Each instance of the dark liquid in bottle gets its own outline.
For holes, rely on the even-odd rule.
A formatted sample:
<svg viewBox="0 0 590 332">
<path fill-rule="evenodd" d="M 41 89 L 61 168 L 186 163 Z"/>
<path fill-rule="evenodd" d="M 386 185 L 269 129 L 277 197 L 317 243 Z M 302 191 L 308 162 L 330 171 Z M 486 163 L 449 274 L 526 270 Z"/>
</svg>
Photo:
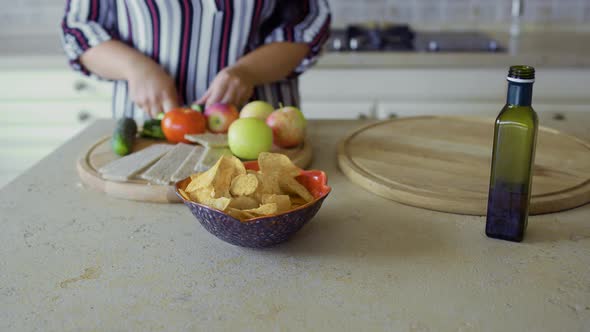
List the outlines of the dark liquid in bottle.
<svg viewBox="0 0 590 332">
<path fill-rule="evenodd" d="M 485 233 L 489 237 L 519 242 L 523 239 L 528 217 L 528 206 L 529 202 L 528 195 L 528 185 L 511 183 L 502 181 L 498 181 L 490 189 L 488 199 L 487 220 Z"/>
</svg>

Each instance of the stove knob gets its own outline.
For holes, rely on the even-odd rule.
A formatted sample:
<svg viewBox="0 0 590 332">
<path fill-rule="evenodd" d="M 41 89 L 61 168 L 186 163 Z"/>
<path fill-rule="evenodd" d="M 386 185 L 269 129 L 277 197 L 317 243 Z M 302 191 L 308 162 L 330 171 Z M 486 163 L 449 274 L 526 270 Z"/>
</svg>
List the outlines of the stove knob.
<svg viewBox="0 0 590 332">
<path fill-rule="evenodd" d="M 342 40 L 338 38 L 334 38 L 332 42 L 332 49 L 337 51 L 341 51 L 342 49 Z"/>
<path fill-rule="evenodd" d="M 496 41 L 492 40 L 493 41 L 489 41 L 488 46 L 488 50 L 492 52 L 494 52 L 498 51 L 498 45 Z"/>
<path fill-rule="evenodd" d="M 356 51 L 359 47 L 358 39 L 353 37 L 349 39 L 349 49 L 353 51 Z"/>
<path fill-rule="evenodd" d="M 435 52 L 439 51 L 440 49 L 439 45 L 437 41 L 431 40 L 428 44 L 428 51 Z"/>
</svg>

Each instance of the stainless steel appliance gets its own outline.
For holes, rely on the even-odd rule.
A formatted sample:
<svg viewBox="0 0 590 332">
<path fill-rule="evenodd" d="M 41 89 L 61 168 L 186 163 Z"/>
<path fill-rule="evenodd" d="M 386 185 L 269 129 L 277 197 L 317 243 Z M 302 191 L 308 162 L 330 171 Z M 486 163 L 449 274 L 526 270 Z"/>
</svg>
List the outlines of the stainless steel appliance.
<svg viewBox="0 0 590 332">
<path fill-rule="evenodd" d="M 428 32 L 414 31 L 407 25 L 379 26 L 373 25 L 352 25 L 342 29 L 333 29 L 327 44 L 327 50 L 331 52 L 453 52 L 506 52 L 505 48 L 496 40 L 480 32 Z"/>
</svg>

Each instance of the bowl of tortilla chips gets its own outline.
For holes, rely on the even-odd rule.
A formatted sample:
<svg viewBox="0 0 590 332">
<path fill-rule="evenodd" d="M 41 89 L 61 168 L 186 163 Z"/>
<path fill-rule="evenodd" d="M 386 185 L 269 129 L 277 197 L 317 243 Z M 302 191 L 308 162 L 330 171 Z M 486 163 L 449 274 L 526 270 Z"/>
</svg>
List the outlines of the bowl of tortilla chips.
<svg viewBox="0 0 590 332">
<path fill-rule="evenodd" d="M 331 190 L 327 183 L 327 177 L 324 172 L 317 170 L 303 170 L 294 165 L 287 156 L 276 153 L 261 153 L 257 161 L 243 162 L 233 156 L 222 156 L 213 167 L 203 173 L 196 173 L 187 178 L 176 183 L 176 193 L 205 229 L 223 241 L 239 246 L 257 248 L 268 247 L 286 241 L 314 217 Z"/>
</svg>

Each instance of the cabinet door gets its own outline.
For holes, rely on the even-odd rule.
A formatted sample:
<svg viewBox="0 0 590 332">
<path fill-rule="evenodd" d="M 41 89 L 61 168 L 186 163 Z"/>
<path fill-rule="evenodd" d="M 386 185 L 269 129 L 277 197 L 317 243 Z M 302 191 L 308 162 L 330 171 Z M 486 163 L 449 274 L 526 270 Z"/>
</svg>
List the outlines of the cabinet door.
<svg viewBox="0 0 590 332">
<path fill-rule="evenodd" d="M 13 178 L 28 168 L 82 130 L 96 118 L 111 117 L 110 102 L 74 102 L 70 103 L 60 102 L 0 102 L 0 161 L 0 186 Z"/>
<path fill-rule="evenodd" d="M 3 70 L 0 76 L 0 100 L 7 101 L 46 100 L 57 100 L 66 101 L 81 100 L 85 101 L 110 99 L 112 92 L 112 83 L 107 81 L 100 81 L 92 78 L 86 77 L 67 69 L 59 70 Z"/>
<path fill-rule="evenodd" d="M 75 101 L 46 101 L 40 100 L 4 101 L 0 100 L 0 127 L 8 125 L 12 126 L 17 125 L 27 126 L 34 125 L 46 126 L 59 125 L 70 125 L 76 127 L 88 123 L 97 118 L 112 118 L 112 109 L 110 98 L 105 100 Z"/>
<path fill-rule="evenodd" d="M 380 102 L 377 106 L 377 117 L 381 119 L 400 117 L 430 115 L 460 115 L 483 116 L 496 117 L 504 105 L 503 101 L 493 102 L 455 102 L 455 103 L 443 101 L 439 102 L 425 101 L 419 102 Z M 537 113 L 551 112 L 557 116 L 561 112 L 590 112 L 590 104 L 566 104 L 541 102 L 532 104 Z"/>
<path fill-rule="evenodd" d="M 412 116 L 433 115 L 462 115 L 485 116 L 495 117 L 502 106 L 495 103 L 475 103 L 459 102 L 455 103 L 447 102 L 435 102 L 427 101 L 425 102 L 382 102 L 377 105 L 377 117 L 381 119 Z"/>
<path fill-rule="evenodd" d="M 538 112 L 548 112 L 557 114 L 561 112 L 590 112 L 590 102 L 566 103 L 554 103 L 546 102 L 536 103 L 533 99 L 533 108 Z"/>
<path fill-rule="evenodd" d="M 47 143 L 45 144 L 30 144 L 22 145 L 18 147 L 8 148 L 4 144 L 0 149 L 2 153 L 0 168 L 0 174 L 7 173 L 12 173 L 17 174 L 25 170 L 35 164 L 39 160 L 50 153 L 57 148 L 59 145 Z"/>
<path fill-rule="evenodd" d="M 303 100 L 301 104 L 301 109 L 307 119 L 354 119 L 374 117 L 375 107 L 373 103 L 360 101 L 350 102 L 325 101 L 311 100 L 307 101 Z"/>
</svg>

